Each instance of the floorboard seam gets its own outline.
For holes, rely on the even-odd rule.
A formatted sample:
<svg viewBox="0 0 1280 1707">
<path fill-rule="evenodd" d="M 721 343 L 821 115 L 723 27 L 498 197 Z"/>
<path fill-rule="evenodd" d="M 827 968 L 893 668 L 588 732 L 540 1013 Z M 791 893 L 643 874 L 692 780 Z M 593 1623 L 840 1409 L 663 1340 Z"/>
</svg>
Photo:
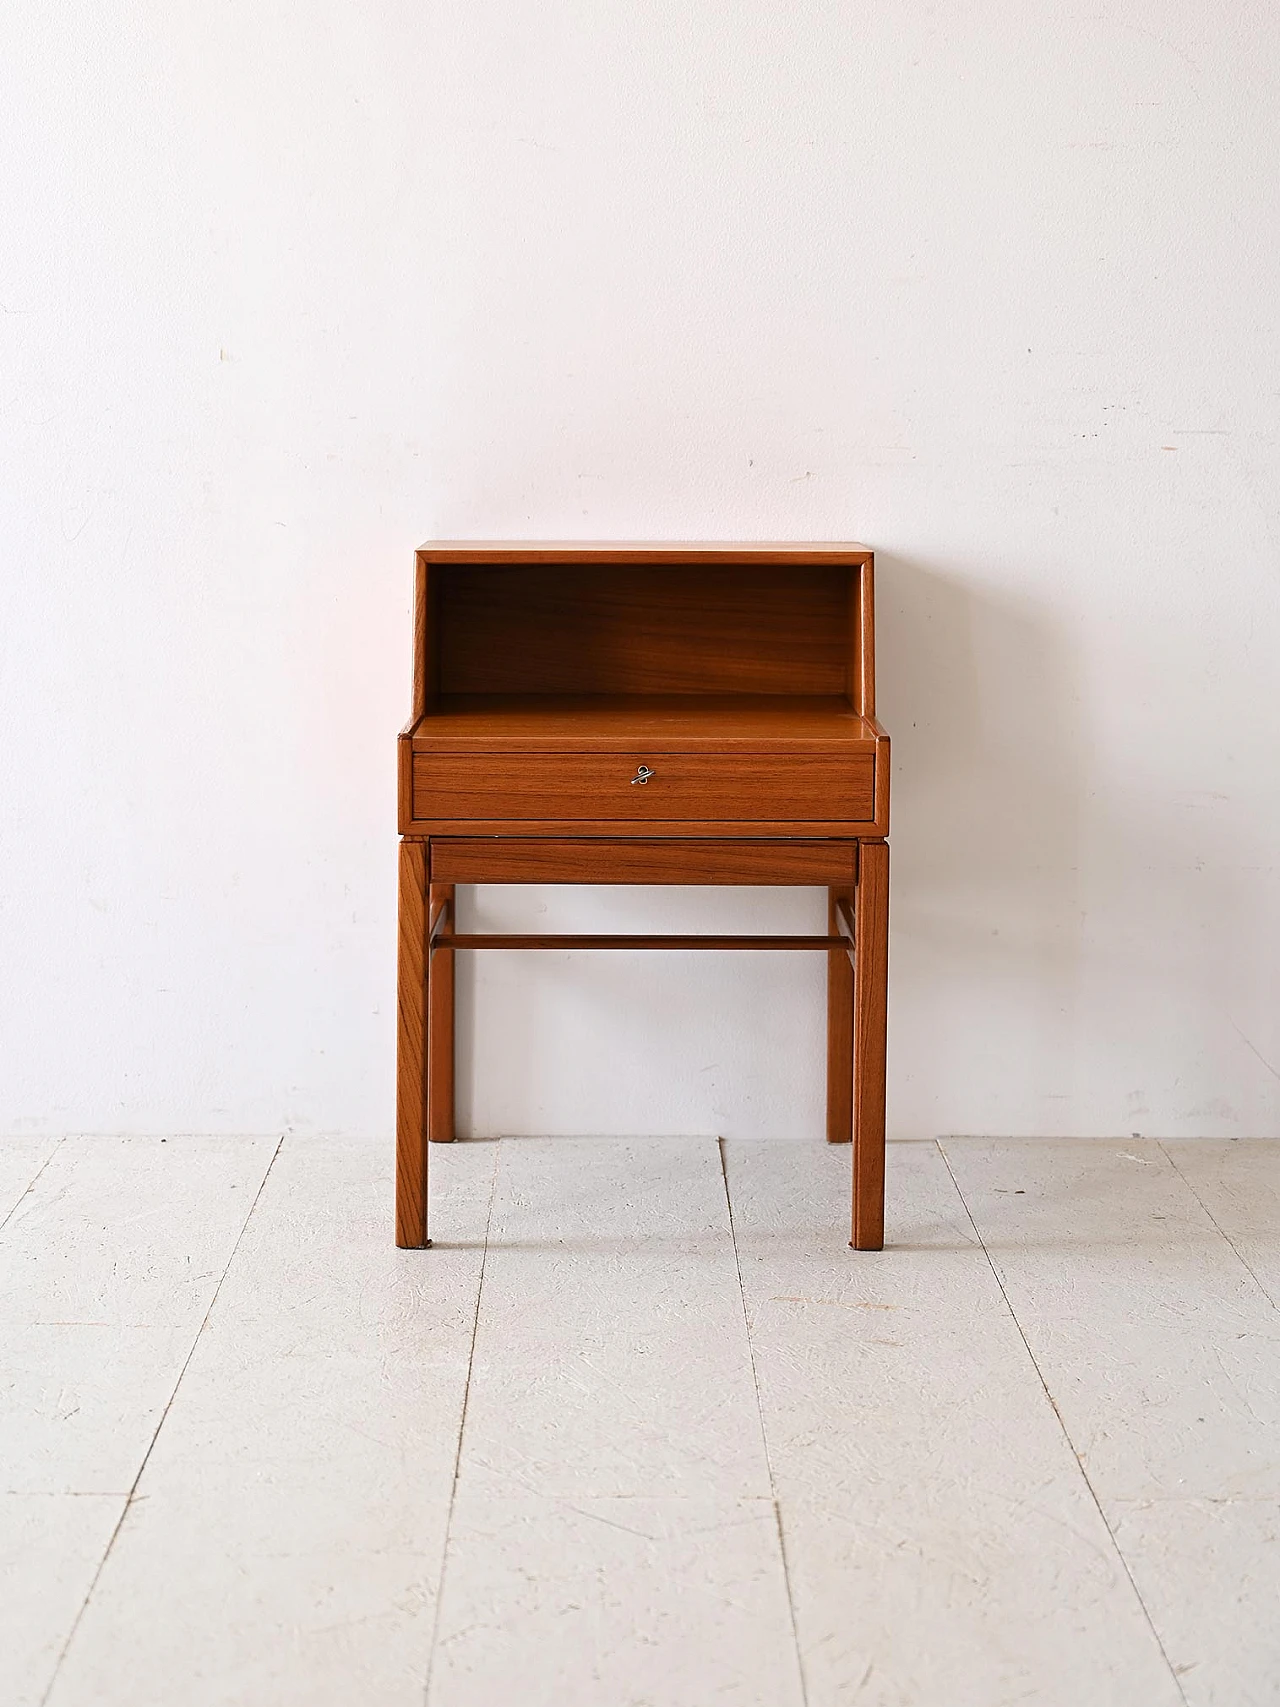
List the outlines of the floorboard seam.
<svg viewBox="0 0 1280 1707">
<path fill-rule="evenodd" d="M 276 1144 L 214 1289 L 208 1306 L 196 1330 L 190 1346 L 125 1499 L 123 1507 L 82 1602 L 58 1655 L 46 1689 L 41 1698 L 41 1707 L 46 1707 L 54 1689 L 62 1666 L 116 1543 L 135 1497 L 139 1483 L 183 1380 L 262 1194 L 284 1141 L 283 1133 Z"/>
<path fill-rule="evenodd" d="M 429 1700 L 439 1631 L 450 1539 L 458 1486 L 475 1351 L 489 1244 L 492 1214 L 501 1149 L 501 1139 L 494 1145 L 494 1163 L 486 1212 L 484 1236 L 464 1391 L 459 1419 L 457 1445 L 441 1554 L 441 1562 L 423 1692 L 424 1707 Z"/>
<path fill-rule="evenodd" d="M 728 1178 L 725 1141 L 720 1137 L 717 1142 L 742 1312 L 743 1323 L 763 1451 L 769 1480 L 771 1501 L 773 1508 L 801 1695 L 802 1707 L 807 1707 L 808 1699 L 807 1683 L 799 1639 L 781 1509 L 777 1495 L 752 1340 L 733 1210 Z"/>
<path fill-rule="evenodd" d="M 1277 1302 L 1231 1237 L 1221 1225 L 1196 1189 L 1192 1181 L 1180 1168 L 1174 1156 L 1170 1154 L 1161 1140 L 1155 1140 L 1158 1146 L 1206 1216 L 1231 1249 L 1262 1294 L 1274 1308 L 1278 1308 Z"/>
<path fill-rule="evenodd" d="M 65 1136 L 56 1141 L 52 1150 L 41 1164 L 23 1192 L 5 1215 L 0 1220 L 0 1233 L 5 1227 L 34 1188 L 40 1178 L 67 1140 Z"/>
<path fill-rule="evenodd" d="M 1180 1677 L 1173 1665 L 1105 1511 L 1067 1427 L 1011 1302 L 1002 1277 L 992 1257 L 957 1179 L 942 1142 L 935 1140 L 940 1155 L 1021 1340 L 1065 1441 L 1077 1465 L 1079 1472 L 1137 1601 L 1180 1698 L 1187 1705 L 1187 1697 Z"/>
</svg>

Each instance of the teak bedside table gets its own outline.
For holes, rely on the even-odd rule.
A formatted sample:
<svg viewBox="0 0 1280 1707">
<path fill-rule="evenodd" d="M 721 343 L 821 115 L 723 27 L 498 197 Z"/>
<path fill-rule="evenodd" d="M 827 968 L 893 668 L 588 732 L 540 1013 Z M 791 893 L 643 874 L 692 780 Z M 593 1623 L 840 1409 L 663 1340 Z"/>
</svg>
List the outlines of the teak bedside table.
<svg viewBox="0 0 1280 1707">
<path fill-rule="evenodd" d="M 399 911 L 396 1238 L 401 1247 L 426 1247 L 428 1142 L 454 1138 L 454 954 L 473 949 L 715 948 L 822 951 L 828 959 L 827 1139 L 853 1142 L 853 1247 L 872 1251 L 883 1246 L 888 875 L 889 739 L 875 719 L 873 554 L 855 544 L 655 545 L 436 542 L 416 553 L 412 721 L 399 737 Z M 827 936 L 576 936 L 457 934 L 453 915 L 456 883 L 825 884 L 829 899 Z"/>
</svg>

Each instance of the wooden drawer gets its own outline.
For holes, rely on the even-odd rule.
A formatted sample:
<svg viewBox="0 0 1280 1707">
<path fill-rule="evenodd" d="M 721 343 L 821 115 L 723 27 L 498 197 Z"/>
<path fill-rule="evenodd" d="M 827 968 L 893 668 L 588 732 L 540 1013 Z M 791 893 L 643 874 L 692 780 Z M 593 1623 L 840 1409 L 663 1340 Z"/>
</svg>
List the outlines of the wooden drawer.
<svg viewBox="0 0 1280 1707">
<path fill-rule="evenodd" d="M 756 753 L 618 752 L 440 754 L 417 752 L 412 757 L 413 820 L 615 821 L 619 822 L 795 820 L 864 823 L 875 819 L 874 758 L 871 754 L 794 754 L 763 757 Z M 653 772 L 646 782 L 632 782 L 643 765 Z"/>
</svg>

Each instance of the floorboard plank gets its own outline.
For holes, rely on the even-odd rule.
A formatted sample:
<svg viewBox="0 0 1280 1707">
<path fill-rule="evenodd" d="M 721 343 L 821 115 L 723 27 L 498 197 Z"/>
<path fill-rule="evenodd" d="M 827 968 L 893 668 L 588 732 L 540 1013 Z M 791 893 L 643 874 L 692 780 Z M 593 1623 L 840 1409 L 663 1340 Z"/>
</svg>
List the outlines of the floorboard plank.
<svg viewBox="0 0 1280 1707">
<path fill-rule="evenodd" d="M 8 1707 L 36 1707 L 42 1702 L 60 1654 L 91 1585 L 125 1505 L 125 1495 L 87 1496 L 2 1494 L 0 1498 L 0 1603 L 4 1635 L 0 1643 L 0 1700 Z"/>
<path fill-rule="evenodd" d="M 23 1494 L 129 1494 L 194 1339 L 195 1329 L 102 1326 L 93 1324 L 57 1323 L 16 1326 L 0 1323 L 0 1473 L 4 1491 Z"/>
<path fill-rule="evenodd" d="M 1255 1499 L 1196 1499 L 1113 1502 L 1112 1513 L 1117 1542 L 1134 1571 L 1190 1707 L 1276 1707 L 1280 1692 L 1280 1501 Z"/>
<path fill-rule="evenodd" d="M 946 1152 L 1051 1393 L 1192 1707 L 1235 1707 L 1280 1701 L 1274 1609 L 1280 1602 L 1280 1315 L 1250 1270 L 1268 1273 L 1275 1235 L 1262 1218 L 1275 1201 L 1276 1163 L 1266 1150 L 1227 1151 L 1210 1143 L 1200 1156 L 1188 1146 L 1092 1140 L 1011 1142 L 947 1141 Z M 1238 1242 L 1249 1267 L 1211 1218 L 1206 1203 Z"/>
<path fill-rule="evenodd" d="M 0 1322 L 15 1324 L 74 1322 L 94 1325 L 198 1328 L 276 1148 L 276 1138 L 188 1138 L 70 1138 L 63 1143 L 5 1226 L 3 1267 L 0 1271 Z"/>
<path fill-rule="evenodd" d="M 433 1204 L 446 1237 L 430 1251 L 396 1251 L 391 1241 L 391 1150 L 389 1144 L 311 1138 L 285 1141 L 226 1277 L 50 1697 L 51 1707 L 171 1707 L 243 1707 L 331 1707 L 374 1700 L 382 1707 L 420 1707 L 427 1669 L 497 1145 L 461 1142 L 433 1163 Z"/>
<path fill-rule="evenodd" d="M 38 1174 L 57 1148 L 60 1140 L 53 1138 L 12 1137 L 0 1139 L 0 1225 L 6 1220 L 28 1190 Z"/>
<path fill-rule="evenodd" d="M 1089 1479 L 1102 1500 L 1280 1495 L 1280 1316 L 1157 1143 L 1152 1141 L 1054 1140 L 947 1140 L 946 1155 Z"/>
<path fill-rule="evenodd" d="M 461 1492 L 456 1506 L 428 1707 L 649 1707 L 801 1707 L 802 1698 L 773 1506 L 767 1499 L 699 1498 L 555 1498 Z"/>
<path fill-rule="evenodd" d="M 614 1497 L 688 1494 L 769 1497 L 769 1482 L 751 1372 L 718 1146 L 712 1138 L 636 1140 L 510 1139 L 502 1144 L 460 1470 L 460 1486 L 471 1492 Z"/>
<path fill-rule="evenodd" d="M 1191 1139 L 1162 1141 L 1163 1149 L 1275 1306 L 1280 1309 L 1280 1139 Z"/>
<path fill-rule="evenodd" d="M 5 1489 L 28 1493 L 128 1493 L 276 1148 L 274 1139 L 66 1139 L 19 1203 L 0 1237 L 0 1364 L 5 1372 L 5 1402 L 0 1408 L 0 1471 Z"/>
<path fill-rule="evenodd" d="M 711 1139 L 512 1140 L 502 1146 L 430 1695 L 433 1707 L 663 1702 L 663 1707 L 800 1707 L 800 1685 L 777 1528 L 754 1389 L 718 1146 Z"/>
<path fill-rule="evenodd" d="M 888 1246 L 883 1253 L 852 1253 L 843 1245 L 849 1166 L 840 1154 L 782 1145 L 731 1143 L 726 1158 L 742 1276 L 810 1707 L 991 1707 L 992 1702 L 1033 1701 L 1040 1707 L 1078 1707 L 1078 1703 L 1175 1707 L 1178 1691 L 935 1145 L 890 1145 Z"/>
</svg>

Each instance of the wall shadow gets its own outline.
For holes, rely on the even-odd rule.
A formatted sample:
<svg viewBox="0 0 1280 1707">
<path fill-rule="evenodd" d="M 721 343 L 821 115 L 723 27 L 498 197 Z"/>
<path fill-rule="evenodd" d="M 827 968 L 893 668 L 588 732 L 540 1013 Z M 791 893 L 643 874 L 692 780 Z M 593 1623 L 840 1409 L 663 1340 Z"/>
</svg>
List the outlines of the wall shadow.
<svg viewBox="0 0 1280 1707">
<path fill-rule="evenodd" d="M 1275 1040 L 1257 1020 L 1276 970 L 1257 912 L 1258 853 L 1215 830 L 1214 804 L 1198 734 L 1174 696 L 1150 706 L 1114 676 L 1085 691 L 1085 642 L 1032 597 L 1000 588 L 1001 576 L 972 577 L 915 559 L 877 553 L 877 630 L 880 713 L 894 740 L 890 1131 L 898 1137 L 951 1133 L 1091 1135 L 1206 1135 L 1276 1129 L 1280 1106 Z"/>
<path fill-rule="evenodd" d="M 1062 1048 L 1078 998 L 1079 843 L 1089 741 L 1068 642 L 1035 600 L 975 583 L 924 561 L 877 553 L 877 669 L 879 713 L 893 739 L 891 1021 L 891 1130 L 896 1137 L 970 1128 L 984 1101 L 970 1094 L 975 1080 L 995 1075 L 1011 1105 L 1040 1096 L 1069 1098 Z"/>
</svg>

